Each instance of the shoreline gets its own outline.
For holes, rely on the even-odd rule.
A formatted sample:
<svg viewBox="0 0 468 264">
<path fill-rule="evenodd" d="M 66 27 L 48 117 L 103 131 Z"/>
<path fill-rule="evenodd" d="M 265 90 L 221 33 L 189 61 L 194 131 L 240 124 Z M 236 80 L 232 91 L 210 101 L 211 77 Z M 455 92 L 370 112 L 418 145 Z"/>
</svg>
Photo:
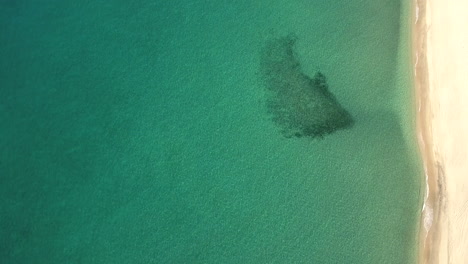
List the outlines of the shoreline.
<svg viewBox="0 0 468 264">
<path fill-rule="evenodd" d="M 464 29 L 468 27 L 468 22 L 462 19 L 468 15 L 468 3 L 464 3 L 463 0 L 446 3 L 439 1 L 413 0 L 412 46 L 413 54 L 415 95 L 417 102 L 417 134 L 420 152 L 424 169 L 426 187 L 424 201 L 421 213 L 419 237 L 419 263 L 464 263 L 468 257 L 465 252 L 468 247 L 468 179 L 468 141 L 467 137 L 468 133 L 468 110 L 464 102 L 468 102 L 468 92 L 464 88 L 468 86 L 468 62 L 468 51 L 463 45 L 468 42 L 468 37 L 465 37 Z"/>
<path fill-rule="evenodd" d="M 430 263 L 431 256 L 437 255 L 437 231 L 438 217 L 440 212 L 437 199 L 438 195 L 437 184 L 436 185 L 437 177 L 435 167 L 435 162 L 431 130 L 430 125 L 430 111 L 428 93 L 428 82 L 427 47 L 426 0 L 414 0 L 412 4 L 412 51 L 413 49 L 412 59 L 414 67 L 413 70 L 417 111 L 416 117 L 417 131 L 417 137 L 424 173 L 425 188 L 424 197 L 419 228 L 419 253 L 418 255 L 419 263 Z"/>
</svg>

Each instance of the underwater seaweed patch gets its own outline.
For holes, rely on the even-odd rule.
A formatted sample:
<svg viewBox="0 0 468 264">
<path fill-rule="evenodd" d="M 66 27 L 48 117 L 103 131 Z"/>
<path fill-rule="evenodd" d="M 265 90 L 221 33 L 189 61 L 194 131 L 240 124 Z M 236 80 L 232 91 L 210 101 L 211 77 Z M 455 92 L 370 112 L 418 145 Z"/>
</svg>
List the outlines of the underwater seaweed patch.
<svg viewBox="0 0 468 264">
<path fill-rule="evenodd" d="M 313 138 L 320 137 L 334 132 L 340 129 L 350 128 L 354 122 L 352 117 L 339 103 L 334 95 L 330 92 L 325 75 L 318 71 L 312 79 L 302 72 L 299 61 L 296 57 L 294 50 L 296 39 L 293 35 L 284 37 L 268 41 L 261 53 L 260 69 L 261 75 L 266 91 L 266 104 L 268 112 L 271 114 L 273 120 L 280 128 L 283 135 L 288 138 L 293 137 L 309 137 Z"/>
</svg>

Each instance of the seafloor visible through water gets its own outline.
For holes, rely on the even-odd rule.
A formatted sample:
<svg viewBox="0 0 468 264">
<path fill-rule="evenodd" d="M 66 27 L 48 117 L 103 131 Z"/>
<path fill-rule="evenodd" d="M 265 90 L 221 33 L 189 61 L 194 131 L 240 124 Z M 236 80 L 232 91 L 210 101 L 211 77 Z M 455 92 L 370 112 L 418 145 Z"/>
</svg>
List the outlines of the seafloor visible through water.
<svg viewBox="0 0 468 264">
<path fill-rule="evenodd" d="M 136 1 L 0 0 L 0 263 L 386 263 L 414 263 L 416 257 L 421 177 L 413 133 L 412 94 L 409 33 L 409 1 L 389 0 L 360 0 L 340 1 L 318 0 L 212 0 Z"/>
</svg>

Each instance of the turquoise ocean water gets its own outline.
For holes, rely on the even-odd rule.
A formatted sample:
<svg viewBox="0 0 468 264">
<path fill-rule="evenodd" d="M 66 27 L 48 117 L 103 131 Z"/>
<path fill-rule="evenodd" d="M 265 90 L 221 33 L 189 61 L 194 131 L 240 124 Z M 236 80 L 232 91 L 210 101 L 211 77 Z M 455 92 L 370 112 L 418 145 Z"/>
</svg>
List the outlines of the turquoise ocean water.
<svg viewBox="0 0 468 264">
<path fill-rule="evenodd" d="M 416 259 L 421 177 L 413 129 L 409 26 L 410 1 L 388 0 L 358 0 L 340 1 L 318 0 L 212 0 L 136 1 L 0 0 L 0 263 L 414 263 Z M 322 73 L 337 101 L 354 118 L 352 126 L 321 137 L 286 137 L 268 109 L 262 55 L 269 42 L 288 37 L 294 38 L 293 54 L 303 74 L 293 75 L 282 72 L 287 80 Z"/>
</svg>

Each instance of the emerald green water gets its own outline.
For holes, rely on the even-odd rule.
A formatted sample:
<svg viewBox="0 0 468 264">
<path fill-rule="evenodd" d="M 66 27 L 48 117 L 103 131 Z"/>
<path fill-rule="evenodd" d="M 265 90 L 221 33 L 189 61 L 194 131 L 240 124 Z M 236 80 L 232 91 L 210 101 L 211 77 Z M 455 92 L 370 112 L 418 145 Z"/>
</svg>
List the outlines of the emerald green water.
<svg viewBox="0 0 468 264">
<path fill-rule="evenodd" d="M 415 263 L 421 186 L 421 174 L 413 133 L 408 1 L 374 0 L 331 1 L 325 0 L 268 0 L 80 1 L 51 0 L 33 1 L 0 0 L 0 263 Z M 305 76 L 313 76 L 318 70 L 326 76 L 329 89 L 354 120 L 353 127 L 338 130 L 321 138 L 285 138 L 266 107 L 265 85 L 261 79 L 261 54 L 268 42 L 291 34 L 296 36 L 295 55 Z"/>
</svg>

